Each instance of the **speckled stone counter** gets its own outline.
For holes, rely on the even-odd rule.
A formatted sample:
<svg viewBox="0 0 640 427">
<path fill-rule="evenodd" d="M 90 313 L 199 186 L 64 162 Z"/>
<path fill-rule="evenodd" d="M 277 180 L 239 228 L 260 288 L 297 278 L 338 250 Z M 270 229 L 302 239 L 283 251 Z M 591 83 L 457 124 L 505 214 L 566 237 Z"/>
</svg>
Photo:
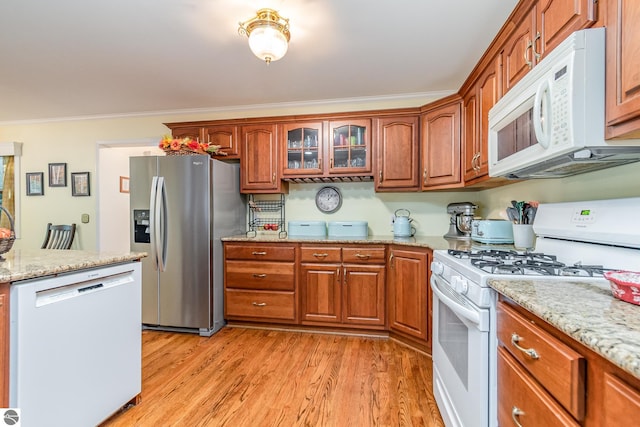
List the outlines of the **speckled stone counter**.
<svg viewBox="0 0 640 427">
<path fill-rule="evenodd" d="M 0 261 L 0 282 L 13 282 L 21 280 L 53 275 L 73 271 L 98 267 L 137 260 L 148 255 L 143 252 L 133 253 L 103 252 L 72 250 L 28 249 L 14 249 L 3 255 L 4 261 Z"/>
<path fill-rule="evenodd" d="M 489 285 L 507 297 L 621 368 L 640 379 L 640 306 L 621 301 L 613 297 L 607 281 L 603 280 L 601 285 L 576 282 L 545 280 L 500 280 L 490 279 Z"/>
<path fill-rule="evenodd" d="M 459 248 L 462 245 L 469 245 L 469 243 L 464 241 L 450 241 L 438 236 L 420 236 L 404 238 L 395 238 L 392 236 L 368 236 L 365 238 L 356 238 L 342 237 L 338 238 L 298 237 L 291 237 L 279 238 L 276 234 L 262 235 L 259 234 L 255 237 L 247 237 L 243 235 L 227 237 L 220 239 L 225 242 L 251 242 L 274 243 L 284 243 L 288 242 L 299 243 L 323 243 L 346 244 L 398 244 L 410 246 L 430 248 L 434 250 L 439 249 Z"/>
</svg>

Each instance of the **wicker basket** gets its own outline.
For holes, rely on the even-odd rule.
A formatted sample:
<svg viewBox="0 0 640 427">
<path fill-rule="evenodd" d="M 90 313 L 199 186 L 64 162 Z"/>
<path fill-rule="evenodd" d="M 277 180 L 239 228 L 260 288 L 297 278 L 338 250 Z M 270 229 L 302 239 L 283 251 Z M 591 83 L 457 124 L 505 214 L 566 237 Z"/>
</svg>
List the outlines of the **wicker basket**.
<svg viewBox="0 0 640 427">
<path fill-rule="evenodd" d="M 4 207 L 0 206 L 0 218 L 3 211 L 9 219 L 11 230 L 10 237 L 6 238 L 0 238 L 0 261 L 6 260 L 1 255 L 7 252 L 11 249 L 16 238 L 14 228 L 14 221 L 12 217 L 8 211 Z"/>
</svg>

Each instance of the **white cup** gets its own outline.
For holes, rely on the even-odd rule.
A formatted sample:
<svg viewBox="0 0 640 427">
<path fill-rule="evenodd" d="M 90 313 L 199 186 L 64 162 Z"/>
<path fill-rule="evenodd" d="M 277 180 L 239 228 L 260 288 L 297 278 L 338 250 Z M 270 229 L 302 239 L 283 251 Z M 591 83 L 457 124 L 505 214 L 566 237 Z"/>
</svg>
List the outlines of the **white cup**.
<svg viewBox="0 0 640 427">
<path fill-rule="evenodd" d="M 533 229 L 531 224 L 513 224 L 513 233 L 514 245 L 516 249 L 532 249 L 534 246 L 534 234 Z"/>
</svg>

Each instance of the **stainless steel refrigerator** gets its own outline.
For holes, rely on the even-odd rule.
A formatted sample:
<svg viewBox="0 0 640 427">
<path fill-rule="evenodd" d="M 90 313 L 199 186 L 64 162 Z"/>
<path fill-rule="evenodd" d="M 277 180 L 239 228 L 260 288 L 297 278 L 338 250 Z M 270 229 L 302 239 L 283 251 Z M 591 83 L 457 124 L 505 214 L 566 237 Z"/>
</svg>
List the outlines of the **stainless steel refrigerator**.
<svg viewBox="0 0 640 427">
<path fill-rule="evenodd" d="M 130 157 L 130 164 L 131 250 L 147 252 L 149 256 L 142 259 L 142 326 L 151 329 L 196 332 L 203 336 L 210 336 L 223 326 L 223 251 L 221 237 L 245 233 L 246 205 L 239 187 L 239 165 L 212 159 L 205 155 L 182 156 L 156 156 Z"/>
</svg>

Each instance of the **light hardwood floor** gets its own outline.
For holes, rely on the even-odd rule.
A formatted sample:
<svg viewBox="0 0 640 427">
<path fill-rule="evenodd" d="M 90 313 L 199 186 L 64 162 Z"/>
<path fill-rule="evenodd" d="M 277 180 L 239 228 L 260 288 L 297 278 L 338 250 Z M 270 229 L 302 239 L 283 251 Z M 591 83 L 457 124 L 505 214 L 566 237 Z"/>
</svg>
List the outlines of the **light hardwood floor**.
<svg viewBox="0 0 640 427">
<path fill-rule="evenodd" d="M 204 338 L 189 334 L 142 331 L 142 401 L 138 405 L 113 416 L 102 426 L 249 426 L 253 427 L 272 426 L 444 426 L 432 394 L 432 363 L 430 357 L 390 340 L 375 338 L 226 327 L 210 338 Z"/>
</svg>

